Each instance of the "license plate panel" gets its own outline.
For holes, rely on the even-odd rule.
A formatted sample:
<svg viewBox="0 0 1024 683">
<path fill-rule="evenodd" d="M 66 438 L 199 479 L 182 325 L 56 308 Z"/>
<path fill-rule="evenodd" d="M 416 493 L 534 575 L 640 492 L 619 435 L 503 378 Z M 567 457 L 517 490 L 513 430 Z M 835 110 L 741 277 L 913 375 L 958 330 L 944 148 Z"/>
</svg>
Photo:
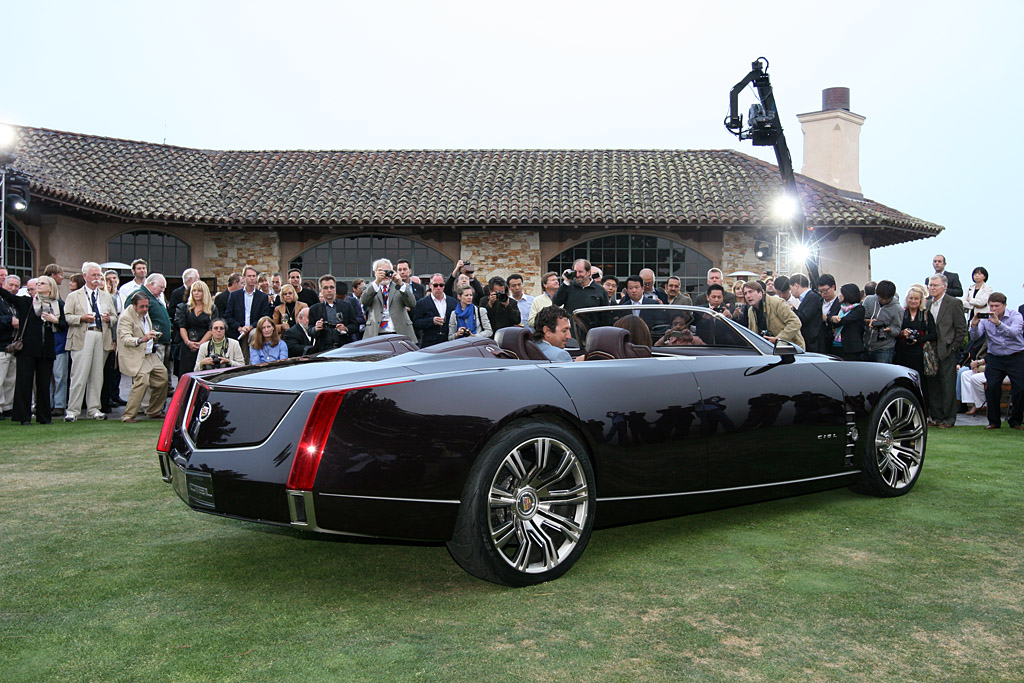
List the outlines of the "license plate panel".
<svg viewBox="0 0 1024 683">
<path fill-rule="evenodd" d="M 215 507 L 214 491 L 212 481 L 212 476 L 208 473 L 195 472 L 185 471 L 185 491 L 188 497 L 188 503 L 212 509 Z"/>
</svg>

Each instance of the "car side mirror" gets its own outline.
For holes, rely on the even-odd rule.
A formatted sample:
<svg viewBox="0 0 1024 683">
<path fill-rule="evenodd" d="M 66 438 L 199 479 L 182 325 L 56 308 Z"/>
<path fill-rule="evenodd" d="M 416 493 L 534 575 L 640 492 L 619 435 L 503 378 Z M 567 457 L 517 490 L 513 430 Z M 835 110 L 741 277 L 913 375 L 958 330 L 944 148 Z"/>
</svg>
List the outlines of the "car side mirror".
<svg viewBox="0 0 1024 683">
<path fill-rule="evenodd" d="M 774 346 L 773 355 L 785 357 L 786 356 L 795 356 L 798 352 L 797 347 L 790 342 L 783 340 L 777 340 Z"/>
</svg>

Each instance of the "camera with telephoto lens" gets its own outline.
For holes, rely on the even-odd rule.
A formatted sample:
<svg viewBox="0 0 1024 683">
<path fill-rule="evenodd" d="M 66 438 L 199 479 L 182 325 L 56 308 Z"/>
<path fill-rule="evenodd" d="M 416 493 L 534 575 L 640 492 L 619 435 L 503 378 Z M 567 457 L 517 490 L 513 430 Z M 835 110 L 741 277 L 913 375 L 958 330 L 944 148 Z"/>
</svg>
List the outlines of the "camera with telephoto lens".
<svg viewBox="0 0 1024 683">
<path fill-rule="evenodd" d="M 496 300 L 499 302 L 504 303 L 508 301 L 509 297 L 508 292 L 496 292 Z"/>
<path fill-rule="evenodd" d="M 885 341 L 887 337 L 883 330 L 887 325 L 884 321 L 876 320 L 871 323 L 871 327 L 877 331 L 877 341 Z"/>
</svg>

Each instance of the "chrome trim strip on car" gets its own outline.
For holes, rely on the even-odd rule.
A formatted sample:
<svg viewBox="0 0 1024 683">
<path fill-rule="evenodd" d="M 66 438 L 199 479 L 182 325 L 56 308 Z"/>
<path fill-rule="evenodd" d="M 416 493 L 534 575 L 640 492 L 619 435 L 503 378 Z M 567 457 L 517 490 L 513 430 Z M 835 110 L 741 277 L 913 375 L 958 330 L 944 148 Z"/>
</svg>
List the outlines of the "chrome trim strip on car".
<svg viewBox="0 0 1024 683">
<path fill-rule="evenodd" d="M 324 492 L 318 492 L 318 495 L 334 497 L 388 501 L 420 503 L 427 503 L 460 504 L 460 500 L 427 499 L 388 497 L 330 493 Z"/>
<path fill-rule="evenodd" d="M 607 502 L 672 497 L 721 493 L 744 490 L 781 486 L 803 483 L 839 477 L 848 477 L 855 474 L 859 474 L 861 470 L 852 470 L 844 472 L 816 477 L 778 482 L 708 490 L 645 495 L 602 498 L 597 498 L 597 502 Z"/>
</svg>

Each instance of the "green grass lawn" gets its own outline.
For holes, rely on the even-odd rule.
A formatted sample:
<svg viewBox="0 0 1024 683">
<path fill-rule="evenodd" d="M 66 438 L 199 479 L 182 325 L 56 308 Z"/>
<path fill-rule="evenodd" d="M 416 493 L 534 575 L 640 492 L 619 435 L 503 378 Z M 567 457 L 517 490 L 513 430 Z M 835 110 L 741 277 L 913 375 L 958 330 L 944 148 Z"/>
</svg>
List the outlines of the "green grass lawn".
<svg viewBox="0 0 1024 683">
<path fill-rule="evenodd" d="M 1024 502 L 1024 434 L 1004 428 L 995 434 L 976 427 L 931 432 L 925 468 L 915 490 L 903 498 L 884 500 L 859 496 L 844 490 L 598 532 L 578 565 L 559 581 L 511 590 L 474 579 L 457 567 L 440 546 L 348 542 L 190 512 L 160 478 L 154 448 L 160 424 L 79 423 L 24 427 L 3 421 L 0 425 L 0 673 L 2 681 L 411 680 L 621 680 L 1013 680 L 1024 680 Z"/>
</svg>

